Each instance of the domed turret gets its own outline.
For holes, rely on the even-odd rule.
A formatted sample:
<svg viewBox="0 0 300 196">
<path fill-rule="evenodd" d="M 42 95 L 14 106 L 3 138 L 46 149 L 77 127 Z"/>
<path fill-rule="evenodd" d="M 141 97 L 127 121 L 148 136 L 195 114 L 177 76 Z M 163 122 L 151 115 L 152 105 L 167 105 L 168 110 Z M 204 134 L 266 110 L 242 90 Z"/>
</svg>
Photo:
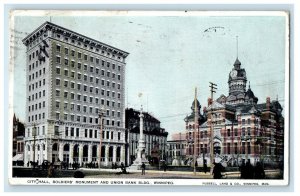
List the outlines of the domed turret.
<svg viewBox="0 0 300 196">
<path fill-rule="evenodd" d="M 241 63 L 237 57 L 234 64 L 234 68 L 231 71 L 229 75 L 228 83 L 229 87 L 229 95 L 231 95 L 236 96 L 240 94 L 244 94 L 246 91 L 246 84 L 247 80 L 246 73 L 245 69 L 241 68 Z"/>
<path fill-rule="evenodd" d="M 198 99 L 196 99 L 197 103 L 198 112 L 199 112 L 201 108 L 200 101 L 199 103 Z M 195 99 L 192 103 L 192 104 L 191 108 L 194 113 L 195 111 Z"/>
<path fill-rule="evenodd" d="M 258 98 L 256 97 L 251 89 L 250 84 L 250 80 L 249 82 L 249 86 L 247 91 L 245 95 L 246 100 L 249 100 L 247 101 L 252 102 L 256 104 L 258 102 Z"/>
<path fill-rule="evenodd" d="M 239 70 L 241 65 L 241 63 L 237 57 L 236 60 L 234 64 L 234 68 L 237 70 Z"/>
</svg>

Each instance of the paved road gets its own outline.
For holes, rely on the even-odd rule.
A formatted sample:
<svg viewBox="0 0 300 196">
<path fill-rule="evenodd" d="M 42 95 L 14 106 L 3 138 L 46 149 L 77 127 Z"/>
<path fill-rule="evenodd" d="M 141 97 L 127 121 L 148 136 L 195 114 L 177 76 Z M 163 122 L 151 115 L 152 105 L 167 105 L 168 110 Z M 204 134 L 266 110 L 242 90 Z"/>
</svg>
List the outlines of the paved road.
<svg viewBox="0 0 300 196">
<path fill-rule="evenodd" d="M 120 170 L 102 169 L 100 170 L 102 171 L 96 170 L 95 171 L 88 169 L 81 169 L 85 174 L 85 178 L 130 178 L 151 179 L 212 179 L 212 175 L 210 175 L 210 173 L 197 172 L 195 176 L 193 172 L 175 171 L 169 171 L 163 172 L 165 171 L 150 170 L 146 170 L 146 175 L 141 175 L 141 171 L 130 171 L 130 169 L 128 174 L 121 174 Z M 231 179 L 239 179 L 240 177 L 240 173 L 238 172 L 228 172 L 226 173 L 222 173 L 224 174 L 224 178 Z M 266 178 L 270 179 L 274 179 L 275 178 L 279 175 L 279 171 L 274 171 L 276 170 L 271 171 L 267 170 L 269 171 L 266 171 Z"/>
</svg>

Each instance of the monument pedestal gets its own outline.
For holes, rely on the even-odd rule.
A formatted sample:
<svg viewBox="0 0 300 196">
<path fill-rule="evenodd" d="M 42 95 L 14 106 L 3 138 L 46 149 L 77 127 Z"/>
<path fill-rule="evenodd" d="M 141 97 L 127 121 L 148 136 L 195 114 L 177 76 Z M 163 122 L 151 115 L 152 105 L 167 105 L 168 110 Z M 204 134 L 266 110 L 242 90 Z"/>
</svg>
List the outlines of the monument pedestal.
<svg viewBox="0 0 300 196">
<path fill-rule="evenodd" d="M 133 163 L 130 167 L 130 169 L 135 170 L 141 170 L 141 167 L 144 162 L 145 165 L 147 169 L 147 166 L 150 166 L 149 162 L 145 156 L 145 141 L 143 140 L 139 140 L 139 142 L 137 152 L 137 157 Z"/>
</svg>

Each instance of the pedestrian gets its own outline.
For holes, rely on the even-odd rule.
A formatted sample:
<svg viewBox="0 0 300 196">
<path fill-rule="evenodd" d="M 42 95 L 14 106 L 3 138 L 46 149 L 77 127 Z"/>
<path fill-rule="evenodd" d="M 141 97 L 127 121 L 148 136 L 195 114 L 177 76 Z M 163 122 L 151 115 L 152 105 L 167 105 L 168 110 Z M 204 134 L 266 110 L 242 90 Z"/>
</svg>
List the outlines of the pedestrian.
<svg viewBox="0 0 300 196">
<path fill-rule="evenodd" d="M 48 171 L 48 176 L 46 177 L 50 178 L 54 176 L 54 169 L 53 164 L 52 162 L 49 166 Z"/>
<path fill-rule="evenodd" d="M 254 179 L 263 179 L 265 178 L 265 174 L 264 169 L 261 163 L 258 161 L 256 164 L 255 168 L 254 169 Z"/>
<path fill-rule="evenodd" d="M 122 162 L 120 167 L 122 171 L 123 174 L 127 174 L 126 168 L 123 162 Z"/>
<path fill-rule="evenodd" d="M 142 171 L 142 175 L 145 175 L 145 167 L 146 169 L 145 163 L 142 163 L 141 167 Z"/>
<path fill-rule="evenodd" d="M 222 175 L 221 173 L 223 169 L 223 166 L 219 163 L 214 162 L 213 174 L 213 178 L 216 179 L 221 179 Z"/>
<path fill-rule="evenodd" d="M 252 164 L 251 165 L 250 160 L 248 160 L 245 167 L 245 179 L 253 179 L 253 175 L 254 171 Z"/>
<path fill-rule="evenodd" d="M 242 163 L 239 169 L 240 169 L 240 178 L 242 179 L 246 179 L 246 170 L 245 161 L 243 158 Z"/>
<path fill-rule="evenodd" d="M 167 169 L 167 165 L 165 161 L 163 167 L 164 165 L 164 171 L 165 173 Z"/>
<path fill-rule="evenodd" d="M 208 167 L 207 169 L 207 164 L 205 159 L 204 162 L 203 169 L 205 174 L 206 174 Z"/>
</svg>

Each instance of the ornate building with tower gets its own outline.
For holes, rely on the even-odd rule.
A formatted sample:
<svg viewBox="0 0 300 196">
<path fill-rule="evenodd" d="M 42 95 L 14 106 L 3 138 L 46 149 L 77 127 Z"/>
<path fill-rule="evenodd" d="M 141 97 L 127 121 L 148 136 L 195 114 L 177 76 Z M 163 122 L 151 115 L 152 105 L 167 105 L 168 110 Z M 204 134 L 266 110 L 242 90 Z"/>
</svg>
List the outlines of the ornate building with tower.
<svg viewBox="0 0 300 196">
<path fill-rule="evenodd" d="M 247 81 L 246 70 L 241 67 L 241 61 L 237 58 L 229 75 L 228 84 L 229 88 L 229 92 L 228 96 L 222 95 L 215 100 L 208 98 L 208 105 L 203 110 L 203 114 L 200 113 L 201 106 L 198 102 L 198 127 L 194 127 L 195 121 L 193 117 L 195 109 L 193 102 L 191 115 L 185 118 L 186 126 L 186 144 L 187 142 L 186 155 L 187 159 L 193 160 L 194 156 L 194 148 L 196 151 L 196 158 L 198 165 L 202 165 L 204 161 L 211 163 L 211 152 L 215 161 L 219 161 L 226 166 L 235 166 L 239 165 L 244 161 L 249 161 L 253 164 L 260 161 L 266 164 L 278 165 L 283 164 L 284 154 L 284 118 L 282 114 L 283 109 L 278 100 L 272 100 L 267 96 L 264 103 L 258 103 L 258 99 L 254 94 L 250 86 L 250 82 L 247 90 Z"/>
<path fill-rule="evenodd" d="M 26 85 L 27 89 L 24 155 L 25 164 L 31 161 L 42 163 L 44 159 L 51 162 L 62 161 L 69 163 L 78 163 L 82 165 L 86 163 L 95 162 L 99 163 L 101 158 L 101 165 L 107 166 L 114 162 L 125 162 L 125 110 L 124 106 L 125 90 L 125 60 L 129 53 L 86 36 L 49 22 L 45 22 L 22 40 L 26 48 Z M 100 109 L 104 111 L 102 136 L 100 135 L 99 116 Z"/>
</svg>

